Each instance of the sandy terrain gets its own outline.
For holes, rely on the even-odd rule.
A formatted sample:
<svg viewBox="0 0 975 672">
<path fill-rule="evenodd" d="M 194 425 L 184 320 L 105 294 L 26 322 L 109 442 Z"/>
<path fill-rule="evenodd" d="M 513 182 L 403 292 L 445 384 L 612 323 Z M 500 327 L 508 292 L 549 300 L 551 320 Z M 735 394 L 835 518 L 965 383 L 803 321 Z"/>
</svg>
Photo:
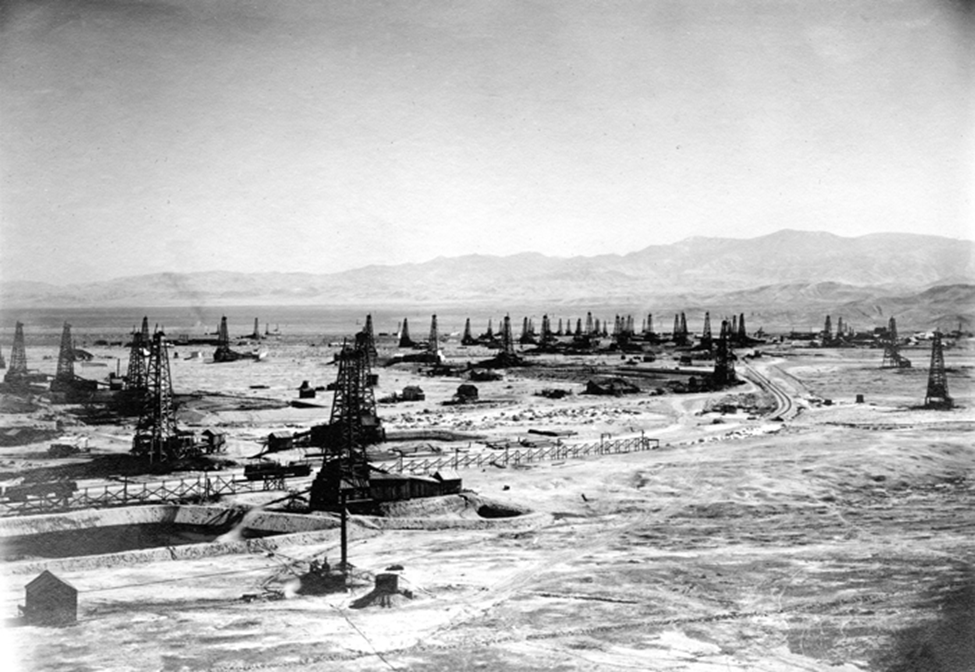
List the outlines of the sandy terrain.
<svg viewBox="0 0 975 672">
<path fill-rule="evenodd" d="M 409 366 L 381 369 L 377 398 L 419 383 L 428 401 L 379 406 L 387 430 L 442 428 L 486 435 L 489 441 L 525 439 L 530 428 L 576 432 L 566 442 L 645 435 L 661 439 L 657 451 L 462 472 L 466 489 L 535 513 L 522 519 L 485 520 L 427 510 L 431 530 L 354 518 L 350 554 L 357 580 L 350 592 L 321 596 L 293 595 L 295 560 L 338 556 L 337 540 L 277 537 L 274 550 L 99 568 L 97 562 L 57 573 L 80 590 L 80 621 L 69 629 L 7 628 L 13 659 L 26 670 L 262 669 L 365 670 L 968 670 L 975 662 L 975 537 L 972 373 L 975 353 L 969 344 L 946 352 L 950 388 L 960 407 L 948 412 L 917 410 L 926 386 L 926 351 L 908 352 L 917 369 L 881 372 L 877 350 L 767 350 L 751 364 L 790 394 L 800 412 L 783 423 L 764 416 L 774 403 L 751 382 L 722 393 L 605 398 L 581 395 L 586 377 L 543 370 L 509 371 L 502 382 L 478 383 L 483 406 L 443 406 L 463 379 L 426 377 Z M 255 400 L 243 411 L 237 402 L 211 396 L 182 404 L 180 421 L 187 426 L 225 428 L 230 435 L 229 458 L 251 455 L 267 432 L 327 422 L 331 395 L 319 393 L 322 409 L 264 408 L 260 398 L 289 403 L 302 379 L 321 386 L 335 378 L 328 347 L 272 343 L 269 360 L 218 365 L 177 359 L 171 369 L 177 393 L 208 391 Z M 73 424 L 66 408 L 46 405 L 31 413 L 6 414 L 8 424 L 50 425 L 87 440 L 92 455 L 125 452 L 132 427 Z M 371 590 L 375 574 L 398 563 L 414 599 L 397 598 L 391 608 L 351 606 Z M 43 457 L 44 443 L 0 449 L 0 468 L 8 474 L 57 463 Z M 3 565 L 2 611 L 13 618 L 30 579 L 14 562 Z M 395 446 L 418 451 L 490 450 L 482 440 L 454 444 L 423 441 Z M 896 667 L 920 649 L 940 658 L 942 667 Z M 758 403 L 736 413 L 707 412 L 716 402 Z M 546 386 L 574 392 L 560 401 L 533 395 Z M 267 588 L 281 592 L 289 599 L 242 600 Z M 458 363 L 484 355 L 450 347 L 447 354 Z M 124 358 L 121 349 L 90 349 L 98 356 Z M 652 366 L 675 366 L 665 357 Z M 619 366 L 619 355 L 602 360 Z"/>
</svg>

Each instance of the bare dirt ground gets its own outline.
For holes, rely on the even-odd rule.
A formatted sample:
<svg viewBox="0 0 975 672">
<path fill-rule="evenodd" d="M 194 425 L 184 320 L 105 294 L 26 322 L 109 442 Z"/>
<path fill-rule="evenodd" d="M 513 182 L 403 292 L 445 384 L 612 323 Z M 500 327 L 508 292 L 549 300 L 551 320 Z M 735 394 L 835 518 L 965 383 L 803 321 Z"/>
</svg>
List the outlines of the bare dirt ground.
<svg viewBox="0 0 975 672">
<path fill-rule="evenodd" d="M 926 384 L 926 350 L 908 353 L 917 369 L 881 372 L 878 350 L 800 350 L 770 347 L 752 365 L 788 392 L 800 411 L 786 422 L 772 422 L 756 407 L 726 414 L 708 411 L 716 402 L 774 404 L 751 383 L 720 393 L 607 398 L 581 395 L 585 377 L 552 379 L 545 371 L 509 371 L 502 381 L 478 384 L 483 406 L 442 406 L 463 379 L 425 377 L 409 367 L 381 368 L 377 398 L 417 383 L 428 400 L 378 407 L 388 430 L 440 428 L 483 434 L 492 440 L 527 438 L 529 429 L 575 431 L 568 441 L 647 434 L 662 441 L 657 451 L 462 472 L 465 488 L 540 515 L 467 526 L 402 529 L 354 518 L 350 556 L 358 578 L 350 592 L 321 596 L 294 596 L 294 559 L 338 558 L 337 541 L 277 540 L 277 550 L 183 560 L 85 568 L 57 572 L 79 590 L 79 624 L 68 628 L 11 627 L 4 631 L 12 663 L 26 670 L 701 670 L 975 670 L 975 452 L 972 447 L 974 349 L 965 343 L 946 353 L 950 389 L 960 407 L 946 412 L 919 410 Z M 214 395 L 182 406 L 182 424 L 227 429 L 231 459 L 253 454 L 267 432 L 327 421 L 331 394 L 319 395 L 323 409 L 263 408 L 260 399 L 291 401 L 301 380 L 322 386 L 336 377 L 326 348 L 293 343 L 272 345 L 269 360 L 218 365 L 177 359 L 171 368 L 177 392 L 210 391 L 252 400 L 245 409 Z M 44 405 L 33 412 L 3 415 L 7 424 L 48 425 L 87 440 L 93 456 L 126 452 L 132 427 L 74 425 L 63 407 Z M 404 567 L 401 584 L 413 592 L 388 607 L 351 608 L 372 589 L 372 576 L 393 564 Z M 0 448 L 0 470 L 13 474 L 50 464 L 44 443 Z M 23 601 L 23 586 L 34 577 L 6 564 L 0 611 L 12 618 Z M 458 445 L 418 442 L 417 450 L 488 450 L 482 441 Z M 289 599 L 243 601 L 268 586 L 278 588 Z M 560 401 L 533 395 L 545 386 L 574 392 Z M 481 353 L 449 348 L 451 360 L 478 359 Z"/>
</svg>

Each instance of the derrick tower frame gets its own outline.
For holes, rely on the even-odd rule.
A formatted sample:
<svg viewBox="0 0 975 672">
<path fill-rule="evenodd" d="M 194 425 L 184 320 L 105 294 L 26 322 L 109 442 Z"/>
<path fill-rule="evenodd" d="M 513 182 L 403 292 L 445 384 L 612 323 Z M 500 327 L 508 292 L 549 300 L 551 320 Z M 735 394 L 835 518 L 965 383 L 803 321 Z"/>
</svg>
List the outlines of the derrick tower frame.
<svg viewBox="0 0 975 672">
<path fill-rule="evenodd" d="M 485 339 L 493 341 L 495 336 L 493 329 L 493 319 L 489 318 L 487 329 L 485 335 Z"/>
<path fill-rule="evenodd" d="M 931 356 L 927 388 L 924 406 L 928 408 L 939 409 L 949 409 L 953 407 L 953 400 L 949 394 L 943 354 L 942 337 L 941 331 L 936 329 L 933 335 Z"/>
<path fill-rule="evenodd" d="M 472 335 L 471 328 L 470 317 L 466 318 L 464 331 L 461 342 L 461 345 L 465 346 L 474 344 L 476 342 Z"/>
<path fill-rule="evenodd" d="M 15 384 L 21 382 L 28 374 L 23 323 L 16 321 L 14 341 L 12 347 L 9 366 L 5 374 L 4 382 Z"/>
<path fill-rule="evenodd" d="M 375 343 L 375 338 L 372 318 L 371 314 L 367 314 L 365 325 L 362 331 L 366 356 L 368 357 L 370 366 L 374 365 L 378 355 Z"/>
<path fill-rule="evenodd" d="M 822 336 L 824 341 L 832 340 L 833 336 L 831 316 L 826 314 Z"/>
<path fill-rule="evenodd" d="M 148 360 L 146 369 L 147 387 L 143 396 L 142 410 L 136 426 L 136 433 L 133 439 L 132 452 L 140 456 L 147 457 L 151 463 L 161 462 L 180 458 L 181 454 L 177 441 L 177 429 L 173 401 L 173 394 L 168 352 L 168 344 L 162 331 L 156 331 L 150 343 Z"/>
<path fill-rule="evenodd" d="M 502 355 L 509 356 L 514 356 L 515 354 L 514 341 L 511 328 L 510 317 L 506 315 L 503 321 L 501 337 L 501 345 Z"/>
<path fill-rule="evenodd" d="M 148 317 L 144 316 L 140 332 L 133 330 L 126 380 L 126 388 L 136 390 L 145 390 L 148 386 L 146 359 L 152 346 L 152 342 L 149 336 Z"/>
<path fill-rule="evenodd" d="M 702 332 L 701 346 L 710 350 L 713 344 L 713 339 L 710 318 L 709 312 L 706 311 L 704 320 L 704 324 Z"/>
<path fill-rule="evenodd" d="M 584 335 L 589 336 L 594 336 L 594 328 L 593 317 L 591 312 L 587 312 Z"/>
<path fill-rule="evenodd" d="M 432 314 L 430 330 L 427 346 L 427 350 L 429 354 L 436 356 L 439 348 L 439 334 L 436 314 Z"/>
<path fill-rule="evenodd" d="M 730 343 L 731 328 L 727 320 L 722 321 L 720 336 L 718 340 L 715 355 L 715 360 L 713 378 L 715 384 L 721 386 L 727 385 L 737 381 L 734 365 L 734 358 L 731 350 Z"/>
<path fill-rule="evenodd" d="M 74 351 L 71 333 L 71 325 L 65 321 L 63 326 L 56 372 L 52 385 L 52 390 L 64 389 L 71 386 L 75 378 L 74 365 Z"/>
<path fill-rule="evenodd" d="M 745 344 L 748 338 L 745 323 L 745 318 L 744 313 L 740 313 L 738 321 L 738 330 L 736 336 L 737 342 L 740 344 Z"/>
<path fill-rule="evenodd" d="M 413 347 L 413 342 L 410 337 L 408 322 L 408 319 L 404 317 L 402 325 L 398 347 L 403 348 Z"/>
<path fill-rule="evenodd" d="M 899 349 L 899 338 L 895 319 L 893 316 L 889 319 L 886 337 L 884 343 L 884 354 L 881 368 L 911 368 L 911 363 L 909 359 L 900 354 Z"/>
<path fill-rule="evenodd" d="M 363 462 L 365 458 L 364 446 L 369 442 L 367 435 L 367 426 L 375 425 L 377 421 L 375 397 L 372 388 L 368 383 L 370 368 L 364 334 L 356 336 L 355 346 L 344 345 L 337 357 L 339 365 L 329 424 L 337 431 L 338 444 L 342 457 L 350 464 Z"/>
</svg>

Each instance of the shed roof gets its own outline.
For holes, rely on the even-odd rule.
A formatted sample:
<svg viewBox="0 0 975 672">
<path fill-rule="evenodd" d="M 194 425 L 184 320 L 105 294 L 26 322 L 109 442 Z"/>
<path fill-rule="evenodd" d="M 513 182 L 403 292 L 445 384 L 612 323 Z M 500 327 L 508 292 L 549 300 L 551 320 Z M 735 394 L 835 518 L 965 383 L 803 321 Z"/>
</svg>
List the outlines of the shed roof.
<svg viewBox="0 0 975 672">
<path fill-rule="evenodd" d="M 44 570 L 42 573 L 26 585 L 26 591 L 33 592 L 39 590 L 44 590 L 52 588 L 61 588 L 66 587 L 77 594 L 77 589 L 71 584 L 55 575 L 48 570 Z"/>
</svg>

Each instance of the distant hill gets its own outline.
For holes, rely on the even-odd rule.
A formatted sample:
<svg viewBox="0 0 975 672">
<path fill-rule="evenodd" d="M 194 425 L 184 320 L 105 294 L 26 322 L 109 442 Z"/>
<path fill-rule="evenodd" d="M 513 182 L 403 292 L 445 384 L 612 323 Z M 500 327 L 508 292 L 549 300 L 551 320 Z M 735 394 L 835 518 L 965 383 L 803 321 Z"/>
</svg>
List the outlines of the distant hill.
<svg viewBox="0 0 975 672">
<path fill-rule="evenodd" d="M 102 282 L 62 286 L 28 282 L 5 283 L 2 288 L 2 307 L 219 305 L 483 305 L 620 306 L 634 309 L 700 307 L 749 309 L 778 323 L 814 320 L 819 325 L 825 311 L 842 309 L 859 318 L 875 321 L 892 312 L 911 313 L 924 323 L 934 315 L 970 317 L 975 276 L 975 242 L 914 234 L 874 234 L 850 239 L 828 233 L 784 230 L 753 239 L 690 238 L 671 245 L 654 245 L 629 254 L 560 258 L 529 252 L 504 257 L 477 255 L 433 259 L 423 263 L 365 267 L 339 273 L 243 273 L 216 271 L 183 274 L 167 273 L 123 278 Z"/>
</svg>

